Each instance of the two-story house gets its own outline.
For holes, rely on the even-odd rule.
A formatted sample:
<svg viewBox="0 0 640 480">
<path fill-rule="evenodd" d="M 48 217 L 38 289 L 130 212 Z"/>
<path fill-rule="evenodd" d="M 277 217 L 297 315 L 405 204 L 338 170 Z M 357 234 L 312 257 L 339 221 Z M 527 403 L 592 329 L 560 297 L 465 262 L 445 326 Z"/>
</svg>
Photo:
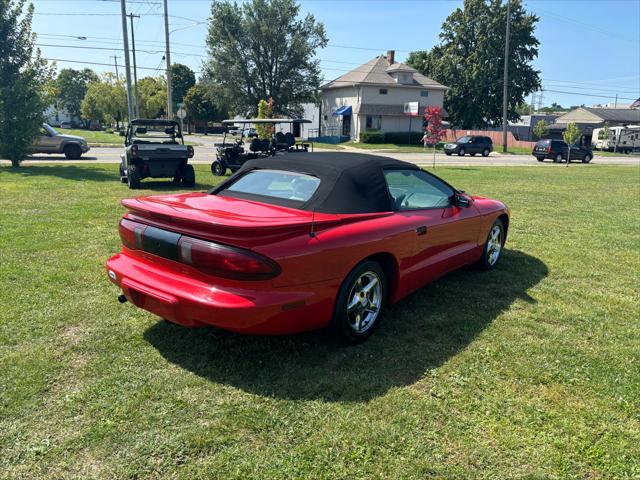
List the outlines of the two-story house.
<svg viewBox="0 0 640 480">
<path fill-rule="evenodd" d="M 412 131 L 422 131 L 422 118 L 417 118 L 410 122 L 409 117 L 404 114 L 404 104 L 408 102 L 419 102 L 421 116 L 426 106 L 430 105 L 442 107 L 446 87 L 423 75 L 413 68 L 403 63 L 395 62 L 395 51 L 389 50 L 386 56 L 381 55 L 322 86 L 321 124 L 323 132 L 330 135 L 345 135 L 359 142 L 360 132 L 376 130 L 382 132 L 408 132 L 410 123 Z"/>
</svg>

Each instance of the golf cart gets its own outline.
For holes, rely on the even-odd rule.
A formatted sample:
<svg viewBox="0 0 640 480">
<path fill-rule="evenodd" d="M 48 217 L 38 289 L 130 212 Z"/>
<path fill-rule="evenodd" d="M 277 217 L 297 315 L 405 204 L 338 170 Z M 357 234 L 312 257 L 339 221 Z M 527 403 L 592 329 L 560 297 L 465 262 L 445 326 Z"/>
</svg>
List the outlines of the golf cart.
<svg viewBox="0 0 640 480">
<path fill-rule="evenodd" d="M 283 119 L 257 119 L 225 120 L 221 123 L 226 127 L 222 143 L 216 143 L 216 158 L 211 166 L 212 173 L 216 176 L 224 176 L 228 168 L 232 173 L 238 170 L 247 160 L 274 155 L 278 152 L 293 151 L 302 151 L 307 152 L 310 147 L 313 152 L 313 143 L 306 141 L 297 141 L 293 132 L 299 132 L 302 123 L 311 123 L 311 120 L 282 118 Z M 280 125 L 280 130 L 269 139 L 261 139 L 254 135 L 246 146 L 244 133 L 253 131 L 252 125 L 273 125 L 275 130 L 276 125 Z M 289 131 L 285 133 L 282 132 L 282 125 L 289 125 Z M 227 141 L 228 134 L 235 138 L 231 141 Z"/>
<path fill-rule="evenodd" d="M 181 182 L 184 187 L 195 187 L 195 173 L 193 167 L 188 164 L 188 159 L 194 156 L 194 147 L 184 145 L 180 124 L 172 120 L 136 119 L 129 123 L 126 130 L 120 134 L 125 137 L 125 152 L 121 154 L 120 177 L 122 183 L 127 183 L 130 189 L 139 189 L 141 180 L 148 177 L 155 178 L 161 178 L 172 177 L 174 183 Z"/>
</svg>

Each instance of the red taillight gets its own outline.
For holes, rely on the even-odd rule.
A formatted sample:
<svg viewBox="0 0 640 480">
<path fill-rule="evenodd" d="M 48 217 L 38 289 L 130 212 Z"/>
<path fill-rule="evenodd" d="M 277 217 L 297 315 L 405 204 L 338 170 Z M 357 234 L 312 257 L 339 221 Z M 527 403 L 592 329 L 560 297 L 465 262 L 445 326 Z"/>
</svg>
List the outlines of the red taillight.
<svg viewBox="0 0 640 480">
<path fill-rule="evenodd" d="M 126 219 L 121 219 L 119 226 L 119 233 L 124 246 L 130 249 L 142 249 L 143 245 L 143 237 L 146 226 Z"/>
<path fill-rule="evenodd" d="M 280 274 L 280 267 L 272 260 L 250 251 L 184 236 L 178 241 L 178 257 L 181 262 L 190 265 L 199 270 L 212 275 L 227 278 L 241 280 L 263 280 L 272 278 Z"/>
<path fill-rule="evenodd" d="M 132 157 L 136 157 L 138 152 L 138 147 L 137 145 L 133 145 L 131 148 L 130 152 Z"/>
<path fill-rule="evenodd" d="M 549 146 L 551 145 L 547 146 L 546 150 L 549 154 L 551 151 L 551 146 Z"/>
<path fill-rule="evenodd" d="M 189 158 L 193 158 L 194 154 L 194 150 L 193 146 L 188 146 L 188 156 Z"/>
</svg>

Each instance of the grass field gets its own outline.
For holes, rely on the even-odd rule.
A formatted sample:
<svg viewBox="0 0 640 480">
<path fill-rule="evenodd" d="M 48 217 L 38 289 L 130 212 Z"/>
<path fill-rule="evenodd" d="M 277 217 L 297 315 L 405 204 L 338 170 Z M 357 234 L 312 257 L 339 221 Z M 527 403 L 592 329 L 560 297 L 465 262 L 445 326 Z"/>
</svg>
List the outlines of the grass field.
<svg viewBox="0 0 640 480">
<path fill-rule="evenodd" d="M 57 132 L 64 134 L 80 136 L 86 139 L 89 145 L 96 144 L 123 145 L 124 139 L 117 133 L 108 133 L 105 131 L 95 131 L 80 129 L 68 129 L 56 128 Z"/>
<path fill-rule="evenodd" d="M 449 275 L 385 311 L 381 328 L 363 346 L 344 347 L 322 332 L 275 338 L 246 337 L 210 329 L 191 330 L 167 324 L 148 313 L 116 302 L 117 289 L 105 278 L 104 259 L 118 251 L 117 221 L 123 211 L 118 201 L 133 194 L 117 181 L 117 165 L 42 165 L 0 169 L 0 478 L 48 479 L 55 478 L 345 478 L 492 478 L 545 478 L 606 479 L 640 477 L 640 326 L 638 293 L 640 264 L 640 169 L 579 164 L 571 168 L 436 168 L 439 175 L 467 191 L 503 199 L 512 209 L 512 218 L 506 253 L 495 272 L 481 273 L 471 269 Z M 199 190 L 215 183 L 206 165 L 195 165 Z M 144 182 L 141 194 L 179 190 L 160 182 Z"/>
</svg>

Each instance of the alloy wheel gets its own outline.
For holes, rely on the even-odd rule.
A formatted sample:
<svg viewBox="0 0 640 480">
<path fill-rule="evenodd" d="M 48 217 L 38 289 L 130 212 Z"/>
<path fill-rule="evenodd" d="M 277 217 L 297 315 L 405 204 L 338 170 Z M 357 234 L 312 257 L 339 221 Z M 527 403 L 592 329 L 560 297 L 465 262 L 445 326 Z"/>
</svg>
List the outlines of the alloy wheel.
<svg viewBox="0 0 640 480">
<path fill-rule="evenodd" d="M 380 312 L 382 301 L 382 288 L 381 281 L 377 273 L 370 271 L 366 271 L 359 277 L 353 285 L 348 296 L 347 311 L 347 316 L 350 328 L 357 333 L 363 333 L 370 329 L 374 324 Z"/>
<path fill-rule="evenodd" d="M 487 263 L 491 266 L 495 265 L 499 258 L 501 252 L 502 246 L 502 228 L 498 225 L 494 225 L 490 232 L 489 237 L 487 241 Z"/>
</svg>

